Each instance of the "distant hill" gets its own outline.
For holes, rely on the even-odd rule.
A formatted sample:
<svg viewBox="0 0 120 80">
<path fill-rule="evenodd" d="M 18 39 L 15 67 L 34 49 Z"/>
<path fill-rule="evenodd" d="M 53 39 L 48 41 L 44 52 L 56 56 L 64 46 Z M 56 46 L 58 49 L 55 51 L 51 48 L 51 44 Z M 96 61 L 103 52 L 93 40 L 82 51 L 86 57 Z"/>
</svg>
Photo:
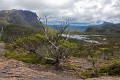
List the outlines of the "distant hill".
<svg viewBox="0 0 120 80">
<path fill-rule="evenodd" d="M 40 27 L 42 23 L 38 21 L 40 20 L 36 19 L 39 17 L 36 15 L 36 13 L 30 11 L 24 10 L 18 10 L 14 9 L 12 10 L 4 10 L 0 11 L 0 24 L 7 25 L 11 24 L 14 25 L 21 25 L 35 27 Z"/>
<path fill-rule="evenodd" d="M 87 23 L 82 23 L 72 22 L 71 24 L 70 22 L 68 29 L 71 31 L 77 31 L 75 30 L 80 31 L 84 31 L 88 29 L 89 28 L 94 26 L 95 27 L 102 27 L 104 25 L 109 24 L 113 24 L 109 22 L 97 23 L 93 24 Z M 60 28 L 61 26 L 62 25 L 58 25 L 52 24 L 51 23 L 49 24 L 48 25 L 55 28 Z M 53 23 L 54 23 L 54 22 L 53 21 Z"/>
<path fill-rule="evenodd" d="M 79 32 L 84 31 L 88 28 L 92 26 L 82 26 L 78 25 L 80 26 L 72 25 L 70 24 L 67 28 L 66 30 L 68 31 L 68 30 L 72 32 L 76 31 Z M 60 29 L 61 27 L 61 25 L 49 25 L 49 24 L 47 25 L 55 29 Z"/>
<path fill-rule="evenodd" d="M 120 23 L 118 24 L 109 23 L 105 23 L 99 26 L 97 26 L 89 27 L 88 30 L 87 28 L 85 32 L 94 33 L 103 34 L 107 34 L 110 33 L 108 34 L 116 33 L 116 34 L 120 33 Z"/>
<path fill-rule="evenodd" d="M 20 26 L 16 25 L 6 25 L 6 27 L 5 25 L 3 29 L 2 40 L 5 42 L 10 43 L 11 41 L 15 41 L 17 38 L 29 35 L 33 35 L 38 33 L 42 34 L 42 30 L 40 29 L 30 27 L 22 26 L 18 25 Z M 1 30 L 3 26 L 0 26 L 0 32 L 1 34 Z"/>
</svg>

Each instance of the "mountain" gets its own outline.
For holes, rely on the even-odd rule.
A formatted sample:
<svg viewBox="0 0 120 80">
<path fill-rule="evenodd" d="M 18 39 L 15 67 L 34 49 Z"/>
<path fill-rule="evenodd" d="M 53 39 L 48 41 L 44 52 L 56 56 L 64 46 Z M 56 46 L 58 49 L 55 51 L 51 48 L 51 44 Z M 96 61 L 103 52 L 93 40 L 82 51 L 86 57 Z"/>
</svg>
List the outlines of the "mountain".
<svg viewBox="0 0 120 80">
<path fill-rule="evenodd" d="M 93 23 L 80 23 L 80 22 L 72 22 L 70 23 L 68 28 L 70 31 L 76 31 L 77 30 L 77 31 L 85 31 L 87 29 L 91 27 L 95 26 L 95 27 L 100 27 L 104 25 L 107 25 L 107 24 L 113 24 L 109 22 L 103 22 L 103 23 L 102 22 L 98 22 L 93 24 Z M 55 28 L 59 28 L 61 25 L 58 24 L 57 20 L 56 22 L 51 22 L 50 24 L 48 24 L 50 26 Z M 55 23 L 57 23 L 55 24 Z M 59 22 L 60 23 L 60 22 Z M 54 24 L 53 23 L 54 23 Z M 57 24 L 57 25 L 56 25 Z"/>
<path fill-rule="evenodd" d="M 24 10 L 18 10 L 14 9 L 12 10 L 4 10 L 0 11 L 0 24 L 7 25 L 11 24 L 16 25 L 22 25 L 26 26 L 37 27 L 41 26 L 42 23 L 37 19 L 38 17 L 36 14 L 36 13 L 30 11 Z"/>
<path fill-rule="evenodd" d="M 75 25 L 69 24 L 69 28 L 68 26 L 67 30 L 72 31 L 77 31 L 75 30 L 80 31 L 84 31 L 88 28 L 92 26 L 90 25 L 83 25 L 79 24 Z M 59 28 L 58 29 L 62 26 L 61 25 L 57 25 L 49 24 L 47 25 L 53 28 L 57 28 L 55 29 Z"/>
<path fill-rule="evenodd" d="M 110 24 L 114 24 L 110 22 L 103 22 L 102 26 L 103 25 Z"/>
<path fill-rule="evenodd" d="M 98 26 L 89 27 L 88 30 L 87 28 L 85 32 L 93 33 L 104 34 L 108 34 L 109 33 L 110 34 L 115 33 L 119 34 L 117 33 L 120 33 L 120 23 L 116 24 L 110 23 L 103 23 L 102 25 Z"/>
</svg>

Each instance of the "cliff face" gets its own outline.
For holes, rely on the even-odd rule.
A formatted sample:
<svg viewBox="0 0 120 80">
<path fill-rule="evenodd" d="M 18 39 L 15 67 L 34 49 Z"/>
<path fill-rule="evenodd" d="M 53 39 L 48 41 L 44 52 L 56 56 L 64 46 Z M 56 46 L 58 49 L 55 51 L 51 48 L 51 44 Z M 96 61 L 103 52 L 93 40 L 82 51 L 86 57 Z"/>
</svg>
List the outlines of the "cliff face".
<svg viewBox="0 0 120 80">
<path fill-rule="evenodd" d="M 38 21 L 37 17 L 38 19 L 38 16 L 36 15 L 37 14 L 30 11 L 24 10 L 17 10 L 13 9 L 15 10 L 6 10 L 0 11 L 0 23 L 3 24 L 7 25 L 10 24 L 20 25 L 29 26 L 36 27 L 40 27 L 40 26 L 42 23 Z"/>
</svg>

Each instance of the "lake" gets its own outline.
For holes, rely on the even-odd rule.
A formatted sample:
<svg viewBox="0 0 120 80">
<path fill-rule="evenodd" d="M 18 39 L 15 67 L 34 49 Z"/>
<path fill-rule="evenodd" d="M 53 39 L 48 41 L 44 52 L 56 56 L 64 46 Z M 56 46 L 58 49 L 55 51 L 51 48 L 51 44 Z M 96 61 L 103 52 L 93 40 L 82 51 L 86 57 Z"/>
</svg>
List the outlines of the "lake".
<svg viewBox="0 0 120 80">
<path fill-rule="evenodd" d="M 90 40 L 88 37 L 92 35 L 70 35 L 62 34 L 63 37 L 72 38 L 73 39 L 82 40 L 86 42 L 93 43 L 94 43 L 98 44 L 99 42 L 95 40 Z M 97 37 L 102 35 L 93 35 L 91 36 L 96 36 Z"/>
</svg>

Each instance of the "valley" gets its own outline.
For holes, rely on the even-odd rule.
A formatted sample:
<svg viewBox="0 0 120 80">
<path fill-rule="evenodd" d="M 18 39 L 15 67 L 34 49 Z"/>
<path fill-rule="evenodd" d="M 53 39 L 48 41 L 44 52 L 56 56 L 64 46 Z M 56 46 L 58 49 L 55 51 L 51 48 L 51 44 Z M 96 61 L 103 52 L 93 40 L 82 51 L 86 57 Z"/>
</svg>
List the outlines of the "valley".
<svg viewBox="0 0 120 80">
<path fill-rule="evenodd" d="M 70 22 L 67 20 L 63 20 L 59 26 L 60 27 L 50 27 L 48 23 L 49 19 L 46 15 L 41 18 L 44 20 L 38 19 L 38 18 L 37 14 L 33 12 L 25 10 L 17 10 L 13 9 L 15 10 L 4 10 L 0 11 L 0 31 L 1 36 L 0 45 L 0 80 L 57 80 L 110 80 L 119 80 L 120 78 L 120 44 L 119 27 L 120 27 L 119 23 L 115 24 L 111 23 L 105 23 L 98 27 L 98 25 L 94 26 L 95 27 L 90 26 L 83 31 L 76 31 L 72 28 L 73 29 L 69 30 Z"/>
</svg>

